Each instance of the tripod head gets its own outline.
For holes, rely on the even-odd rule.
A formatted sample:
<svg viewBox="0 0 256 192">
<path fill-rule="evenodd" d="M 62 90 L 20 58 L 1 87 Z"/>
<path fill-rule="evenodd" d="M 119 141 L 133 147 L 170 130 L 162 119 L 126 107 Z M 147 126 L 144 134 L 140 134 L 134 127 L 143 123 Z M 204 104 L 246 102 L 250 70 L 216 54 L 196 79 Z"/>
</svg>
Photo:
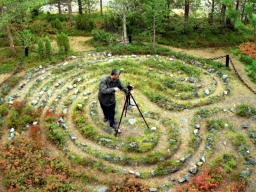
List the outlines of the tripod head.
<svg viewBox="0 0 256 192">
<path fill-rule="evenodd" d="M 134 88 L 132 87 L 134 86 L 130 85 L 129 81 L 127 87 L 129 93 L 132 89 Z"/>
</svg>

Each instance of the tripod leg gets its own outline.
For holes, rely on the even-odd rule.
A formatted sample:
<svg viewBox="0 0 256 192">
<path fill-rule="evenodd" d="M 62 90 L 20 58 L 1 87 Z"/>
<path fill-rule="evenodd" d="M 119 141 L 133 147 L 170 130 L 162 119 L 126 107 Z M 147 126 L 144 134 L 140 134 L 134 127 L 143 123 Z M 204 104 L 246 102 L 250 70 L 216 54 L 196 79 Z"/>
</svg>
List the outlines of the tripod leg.
<svg viewBox="0 0 256 192">
<path fill-rule="evenodd" d="M 134 98 L 132 94 L 130 93 L 131 96 L 133 100 L 141 115 L 144 121 L 148 128 L 149 130 L 149 127 L 144 117 L 137 104 L 137 103 Z"/>
<path fill-rule="evenodd" d="M 127 97 L 126 95 L 127 98 L 125 112 L 125 117 L 126 117 L 128 106 L 129 108 L 130 102 L 130 93 L 128 93 Z"/>
<path fill-rule="evenodd" d="M 124 112 L 128 103 L 128 96 L 126 96 L 125 104 L 124 105 L 121 116 L 118 126 L 118 129 L 116 130 L 115 137 L 117 136 L 118 132 L 118 130 L 120 126 Z"/>
</svg>

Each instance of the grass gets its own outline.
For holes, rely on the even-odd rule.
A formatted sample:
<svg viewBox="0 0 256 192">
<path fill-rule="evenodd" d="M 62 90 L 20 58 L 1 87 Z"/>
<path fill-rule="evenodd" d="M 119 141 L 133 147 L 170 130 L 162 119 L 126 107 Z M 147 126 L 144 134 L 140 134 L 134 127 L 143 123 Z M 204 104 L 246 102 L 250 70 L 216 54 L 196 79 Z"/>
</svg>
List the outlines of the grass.
<svg viewBox="0 0 256 192">
<path fill-rule="evenodd" d="M 244 117 L 248 117 L 246 118 L 256 115 L 256 109 L 250 106 L 250 105 L 245 104 L 241 104 L 237 106 L 236 107 L 236 115 Z"/>
</svg>

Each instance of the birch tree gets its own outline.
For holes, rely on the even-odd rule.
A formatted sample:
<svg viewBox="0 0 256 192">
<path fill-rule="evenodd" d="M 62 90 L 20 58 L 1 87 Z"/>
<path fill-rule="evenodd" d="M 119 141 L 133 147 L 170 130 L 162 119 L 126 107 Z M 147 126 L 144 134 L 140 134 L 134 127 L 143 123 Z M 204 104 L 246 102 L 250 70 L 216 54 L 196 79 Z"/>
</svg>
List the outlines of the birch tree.
<svg viewBox="0 0 256 192">
<path fill-rule="evenodd" d="M 110 2 L 110 6 L 112 10 L 120 16 L 121 16 L 123 22 L 122 29 L 123 33 L 122 34 L 123 38 L 123 42 L 126 47 L 127 45 L 127 17 L 131 15 L 133 12 L 135 8 L 135 3 L 136 5 L 137 0 L 115 0 L 112 2 Z"/>
<path fill-rule="evenodd" d="M 153 49 L 155 49 L 156 39 L 156 32 L 158 28 L 158 31 L 161 31 L 161 27 L 163 27 L 163 22 L 165 19 L 166 14 L 165 11 L 166 9 L 165 4 L 165 0 L 146 0 L 144 6 L 145 13 L 144 16 L 145 20 L 149 27 L 148 27 L 149 29 L 152 33 L 152 37 Z"/>
<path fill-rule="evenodd" d="M 16 51 L 15 48 L 12 35 L 13 31 L 12 23 L 19 23 L 24 25 L 24 23 L 28 23 L 30 19 L 31 15 L 30 14 L 30 10 L 31 10 L 35 7 L 42 5 L 48 1 L 46 0 L 1 0 L 0 3 L 0 7 L 2 15 L 2 17 L 0 21 L 0 26 L 5 30 L 7 34 L 10 47 L 10 49 L 14 52 Z"/>
</svg>

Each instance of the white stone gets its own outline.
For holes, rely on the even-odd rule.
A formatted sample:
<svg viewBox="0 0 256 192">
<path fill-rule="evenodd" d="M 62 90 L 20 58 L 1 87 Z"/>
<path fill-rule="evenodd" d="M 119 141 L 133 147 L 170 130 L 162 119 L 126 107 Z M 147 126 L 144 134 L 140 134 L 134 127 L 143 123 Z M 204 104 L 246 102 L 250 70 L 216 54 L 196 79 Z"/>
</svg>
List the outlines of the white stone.
<svg viewBox="0 0 256 192">
<path fill-rule="evenodd" d="M 135 172 L 131 170 L 128 172 L 131 174 L 135 174 Z"/>
<path fill-rule="evenodd" d="M 11 128 L 10 133 L 14 133 L 15 131 L 15 129 L 13 128 Z"/>
<path fill-rule="evenodd" d="M 77 95 L 80 91 L 79 90 L 79 89 L 76 89 L 74 93 L 75 94 Z"/>
<path fill-rule="evenodd" d="M 78 106 L 80 109 L 83 105 L 82 104 L 78 104 Z"/>
<path fill-rule="evenodd" d="M 152 127 L 151 130 L 152 131 L 156 131 L 156 127 Z"/>
<path fill-rule="evenodd" d="M 37 125 L 39 123 L 37 122 L 33 122 L 33 126 Z"/>
<path fill-rule="evenodd" d="M 224 95 L 227 95 L 228 93 L 228 91 L 224 91 Z"/>
<path fill-rule="evenodd" d="M 39 94 L 41 97 L 44 93 L 44 91 L 41 91 Z"/>
<path fill-rule="evenodd" d="M 66 62 L 62 65 L 64 66 L 68 64 L 68 62 Z"/>
<path fill-rule="evenodd" d="M 174 61 L 174 59 L 172 58 L 168 59 L 171 61 Z"/>
<path fill-rule="evenodd" d="M 92 104 L 96 104 L 97 102 L 98 101 L 93 101 Z"/>
<path fill-rule="evenodd" d="M 62 113 L 66 115 L 68 111 L 68 109 L 66 108 L 62 111 L 64 112 Z"/>
<path fill-rule="evenodd" d="M 8 102 L 9 104 L 13 104 L 13 101 L 12 100 Z"/>
<path fill-rule="evenodd" d="M 198 129 L 195 129 L 194 132 L 195 136 L 196 135 L 199 133 Z"/>
<path fill-rule="evenodd" d="M 130 119 L 128 120 L 129 124 L 131 124 L 132 125 L 136 123 L 136 120 L 134 119 Z"/>
</svg>

